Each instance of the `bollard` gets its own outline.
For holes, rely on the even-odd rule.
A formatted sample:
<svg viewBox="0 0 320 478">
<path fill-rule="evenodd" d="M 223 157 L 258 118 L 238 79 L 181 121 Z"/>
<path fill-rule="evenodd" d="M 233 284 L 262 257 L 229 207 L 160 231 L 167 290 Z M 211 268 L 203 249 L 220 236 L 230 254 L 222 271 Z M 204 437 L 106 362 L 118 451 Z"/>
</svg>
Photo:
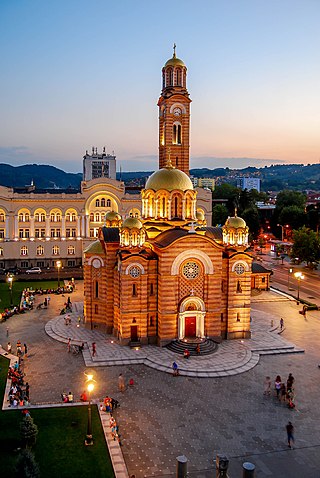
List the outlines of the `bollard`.
<svg viewBox="0 0 320 478">
<path fill-rule="evenodd" d="M 216 456 L 216 478 L 226 478 L 228 477 L 227 473 L 229 462 L 228 458 L 225 455 L 219 454 L 217 455 Z"/>
<path fill-rule="evenodd" d="M 176 478 L 186 478 L 187 476 L 187 464 L 188 460 L 187 460 L 186 456 L 183 455 L 181 456 L 176 457 L 177 463 L 177 467 Z"/>
<path fill-rule="evenodd" d="M 243 462 L 243 478 L 254 478 L 255 474 L 255 465 L 249 462 L 245 462 L 244 464 Z"/>
</svg>

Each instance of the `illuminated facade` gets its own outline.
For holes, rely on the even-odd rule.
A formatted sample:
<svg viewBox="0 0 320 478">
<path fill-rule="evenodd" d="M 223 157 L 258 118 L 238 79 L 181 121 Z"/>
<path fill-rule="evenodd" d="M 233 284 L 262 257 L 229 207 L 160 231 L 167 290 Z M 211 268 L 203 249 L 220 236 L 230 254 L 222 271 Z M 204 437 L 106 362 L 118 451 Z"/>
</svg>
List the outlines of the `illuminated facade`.
<svg viewBox="0 0 320 478">
<path fill-rule="evenodd" d="M 175 54 L 164 66 L 164 87 L 158 105 L 167 109 L 170 105 L 169 112 L 160 117 L 159 128 L 160 145 L 159 152 L 159 170 L 151 175 L 141 193 L 141 217 L 124 218 L 111 216 L 107 224 L 99 229 L 98 239 L 86 248 L 84 265 L 85 293 L 84 309 L 87 322 L 101 331 L 115 335 L 121 344 L 154 343 L 162 346 L 175 339 L 209 337 L 215 339 L 228 339 L 250 337 L 251 257 L 246 251 L 248 244 L 248 229 L 244 220 L 236 216 L 228 219 L 223 228 L 211 227 L 199 198 L 199 189 L 195 190 L 189 177 L 189 100 L 186 91 L 185 75 L 186 68 L 181 60 L 177 59 Z M 182 128 L 181 144 L 175 144 L 173 117 L 168 115 L 175 115 L 173 107 L 180 109 L 176 113 Z M 181 79 L 177 80 L 176 67 L 181 69 Z M 187 114 L 188 121 L 183 121 L 182 114 Z M 187 132 L 187 144 L 184 144 L 184 136 Z M 212 193 L 202 190 L 206 195 Z M 170 91 L 166 97 L 168 87 Z"/>
</svg>

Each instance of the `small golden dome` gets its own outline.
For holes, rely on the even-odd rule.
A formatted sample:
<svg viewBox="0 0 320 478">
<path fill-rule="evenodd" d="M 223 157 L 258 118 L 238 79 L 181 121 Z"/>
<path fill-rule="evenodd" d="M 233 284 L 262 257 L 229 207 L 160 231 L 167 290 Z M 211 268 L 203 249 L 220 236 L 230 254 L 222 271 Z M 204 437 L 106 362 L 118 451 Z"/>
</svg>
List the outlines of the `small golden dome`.
<svg viewBox="0 0 320 478">
<path fill-rule="evenodd" d="M 122 225 L 122 229 L 126 228 L 131 229 L 135 229 L 133 228 L 140 229 L 144 226 L 143 225 L 142 222 L 137 218 L 131 217 L 130 217 L 126 219 L 125 220 Z"/>
<path fill-rule="evenodd" d="M 246 228 L 246 222 L 241 217 L 235 216 L 233 217 L 229 217 L 226 222 L 225 225 L 225 226 L 229 228 L 230 227 L 237 229 L 238 228 Z"/>
<path fill-rule="evenodd" d="M 180 59 L 175 57 L 170 58 L 165 64 L 165 68 L 169 66 L 176 67 L 178 66 L 185 67 L 185 66 L 184 62 Z"/>
<path fill-rule="evenodd" d="M 205 219 L 205 217 L 202 211 L 198 211 L 197 210 L 196 215 L 197 220 L 202 221 L 206 220 Z"/>
<path fill-rule="evenodd" d="M 121 217 L 117 212 L 113 211 L 108 211 L 105 215 L 105 219 L 106 221 L 110 221 L 121 220 Z"/>
<path fill-rule="evenodd" d="M 184 191 L 189 190 L 193 190 L 193 186 L 191 181 L 188 175 L 182 171 L 171 166 L 167 166 L 153 173 L 148 179 L 146 184 L 145 189 L 151 189 L 155 191 L 162 189 L 169 191 L 172 191 L 176 189 Z"/>
</svg>

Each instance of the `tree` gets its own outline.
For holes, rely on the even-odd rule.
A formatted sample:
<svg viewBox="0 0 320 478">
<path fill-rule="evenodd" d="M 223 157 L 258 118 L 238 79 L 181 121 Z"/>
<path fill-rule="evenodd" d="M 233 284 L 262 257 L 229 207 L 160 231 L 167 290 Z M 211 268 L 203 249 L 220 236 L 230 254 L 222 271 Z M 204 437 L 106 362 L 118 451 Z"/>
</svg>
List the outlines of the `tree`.
<svg viewBox="0 0 320 478">
<path fill-rule="evenodd" d="M 290 254 L 291 258 L 297 258 L 301 261 L 307 262 L 308 265 L 312 263 L 318 263 L 320 260 L 320 240 L 315 232 L 309 229 L 304 226 L 304 227 L 298 230 L 293 231 L 293 246 Z"/>
<path fill-rule="evenodd" d="M 221 225 L 225 224 L 226 220 L 228 217 L 228 210 L 226 206 L 222 205 L 217 205 L 213 207 L 212 214 L 212 222 L 213 226 L 217 225 Z"/>
<path fill-rule="evenodd" d="M 240 192 L 240 190 L 236 187 L 235 186 L 228 183 L 224 183 L 223 185 L 217 186 L 213 192 L 213 199 L 228 199 L 227 206 L 229 214 L 233 216 L 234 214 L 235 207 L 239 206 L 238 205 L 238 199 Z"/>
<path fill-rule="evenodd" d="M 259 232 L 260 228 L 260 220 L 258 211 L 256 207 L 253 207 L 245 209 L 240 216 L 245 220 L 247 225 L 249 228 L 249 232 L 252 238 L 256 238 Z"/>
<path fill-rule="evenodd" d="M 290 190 L 282 190 L 277 196 L 276 203 L 276 207 L 278 211 L 280 211 L 285 207 L 292 206 L 296 206 L 299 208 L 304 210 L 306 205 L 306 196 L 301 193 L 296 191 Z"/>
<path fill-rule="evenodd" d="M 38 428 L 34 423 L 32 418 L 29 414 L 29 416 L 25 416 L 22 420 L 20 424 L 20 434 L 23 442 L 26 448 L 31 448 L 36 442 L 36 440 L 38 432 Z"/>
<path fill-rule="evenodd" d="M 40 478 L 40 472 L 39 467 L 35 460 L 33 453 L 28 449 L 23 449 L 19 455 L 15 467 L 15 476 L 18 478 Z"/>
<path fill-rule="evenodd" d="M 293 205 L 294 206 L 287 206 L 282 209 L 279 215 L 279 224 L 284 225 L 288 224 L 289 226 L 290 224 L 291 229 L 298 229 L 305 225 L 307 218 L 305 211 L 297 206 Z"/>
</svg>

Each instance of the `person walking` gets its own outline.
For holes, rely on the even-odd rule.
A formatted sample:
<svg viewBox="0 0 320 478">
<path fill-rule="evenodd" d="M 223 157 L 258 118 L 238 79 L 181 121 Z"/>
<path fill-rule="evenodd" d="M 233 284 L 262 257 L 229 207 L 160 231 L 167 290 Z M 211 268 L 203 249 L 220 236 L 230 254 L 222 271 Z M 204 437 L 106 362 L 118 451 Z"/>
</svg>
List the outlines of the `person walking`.
<svg viewBox="0 0 320 478">
<path fill-rule="evenodd" d="M 125 381 L 123 376 L 122 373 L 120 373 L 118 379 L 118 387 L 120 392 L 124 392 L 125 390 Z"/>
<path fill-rule="evenodd" d="M 11 355 L 12 347 L 10 342 L 8 342 L 7 347 L 8 354 L 9 352 Z"/>
<path fill-rule="evenodd" d="M 294 444 L 294 426 L 293 426 L 291 421 L 290 420 L 286 426 L 287 435 L 288 445 L 289 449 L 290 447 L 291 449 Z"/>
<path fill-rule="evenodd" d="M 280 319 L 280 329 L 282 332 L 284 325 L 284 321 L 282 317 Z"/>
<path fill-rule="evenodd" d="M 178 376 L 179 374 L 179 370 L 178 366 L 176 362 L 173 362 L 172 366 L 173 372 L 173 376 Z"/>
<path fill-rule="evenodd" d="M 7 325 L 6 330 L 6 336 L 9 337 L 9 328 Z"/>
<path fill-rule="evenodd" d="M 24 343 L 24 354 L 26 358 L 27 356 L 28 350 L 27 345 L 28 344 Z"/>
<path fill-rule="evenodd" d="M 67 344 L 67 349 L 69 353 L 71 350 L 71 338 L 69 338 Z"/>
<path fill-rule="evenodd" d="M 280 402 L 281 397 L 280 393 L 281 387 L 281 382 L 282 384 L 281 378 L 278 374 L 275 380 L 275 384 L 274 382 L 275 387 L 276 395 Z"/>
<path fill-rule="evenodd" d="M 94 341 L 92 344 L 92 356 L 93 358 L 96 354 L 96 344 Z"/>
</svg>

